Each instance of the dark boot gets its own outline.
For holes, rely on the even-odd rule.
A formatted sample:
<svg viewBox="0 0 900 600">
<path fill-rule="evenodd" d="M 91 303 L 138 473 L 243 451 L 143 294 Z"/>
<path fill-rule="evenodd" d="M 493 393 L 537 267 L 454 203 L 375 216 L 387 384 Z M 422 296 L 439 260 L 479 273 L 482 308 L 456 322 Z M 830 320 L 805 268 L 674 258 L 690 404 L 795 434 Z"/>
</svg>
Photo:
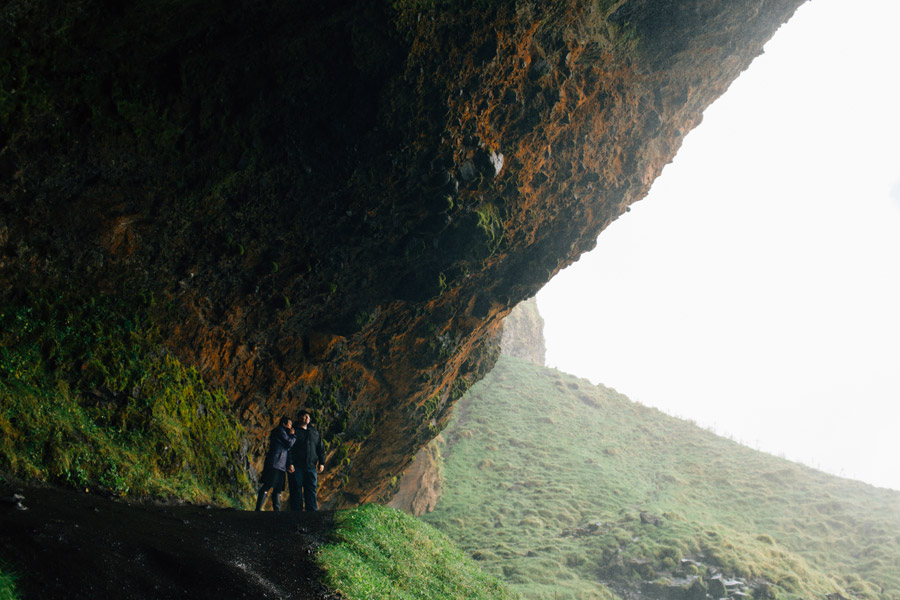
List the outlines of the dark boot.
<svg viewBox="0 0 900 600">
<path fill-rule="evenodd" d="M 272 496 L 273 511 L 280 511 L 281 506 L 281 502 L 280 493 L 274 492 Z"/>
<path fill-rule="evenodd" d="M 261 511 L 262 507 L 267 495 L 267 490 L 260 490 L 258 493 L 257 503 L 256 504 L 255 511 Z"/>
</svg>

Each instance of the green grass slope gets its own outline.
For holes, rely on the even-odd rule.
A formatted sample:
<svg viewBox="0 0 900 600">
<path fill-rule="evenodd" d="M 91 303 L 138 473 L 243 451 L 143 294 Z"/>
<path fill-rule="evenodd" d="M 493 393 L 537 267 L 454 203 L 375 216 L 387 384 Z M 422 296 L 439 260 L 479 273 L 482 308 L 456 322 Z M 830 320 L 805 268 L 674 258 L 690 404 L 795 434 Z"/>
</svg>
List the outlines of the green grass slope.
<svg viewBox="0 0 900 600">
<path fill-rule="evenodd" d="M 471 600 L 512 600 L 519 598 L 494 577 L 487 574 L 469 557 L 462 552 L 440 532 L 410 516 L 397 510 L 370 504 L 336 514 L 332 542 L 319 550 L 318 559 L 325 572 L 325 583 L 348 600 L 440 600 L 456 598 Z"/>
<path fill-rule="evenodd" d="M 864 599 L 900 600 L 900 493 L 838 478 L 742 446 L 684 421 L 634 403 L 613 390 L 505 355 L 493 371 L 460 401 L 444 435 L 444 488 L 436 510 L 422 518 L 440 529 L 491 572 L 528 598 L 592 598 L 639 593 L 644 597 L 685 598 L 721 597 L 711 576 L 742 579 L 744 591 L 758 598 L 823 598 L 831 592 Z"/>
</svg>

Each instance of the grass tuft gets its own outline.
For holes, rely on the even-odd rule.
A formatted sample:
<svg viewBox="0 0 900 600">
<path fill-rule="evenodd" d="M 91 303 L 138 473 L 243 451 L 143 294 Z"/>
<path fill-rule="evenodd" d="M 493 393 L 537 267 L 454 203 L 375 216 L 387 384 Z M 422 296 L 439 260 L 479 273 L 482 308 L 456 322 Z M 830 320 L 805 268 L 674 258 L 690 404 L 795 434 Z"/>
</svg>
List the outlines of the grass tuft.
<svg viewBox="0 0 900 600">
<path fill-rule="evenodd" d="M 10 571 L 6 565 L 0 562 L 0 600 L 19 600 L 20 596 L 18 592 L 16 583 L 17 577 L 15 574 Z"/>
<path fill-rule="evenodd" d="M 318 557 L 320 564 L 326 571 L 326 584 L 349 600 L 364 599 L 435 599 L 458 598 L 494 600 L 518 598 L 495 578 L 483 572 L 477 564 L 453 545 L 445 535 L 405 513 L 373 504 L 337 513 L 332 542 L 320 549 Z"/>
</svg>

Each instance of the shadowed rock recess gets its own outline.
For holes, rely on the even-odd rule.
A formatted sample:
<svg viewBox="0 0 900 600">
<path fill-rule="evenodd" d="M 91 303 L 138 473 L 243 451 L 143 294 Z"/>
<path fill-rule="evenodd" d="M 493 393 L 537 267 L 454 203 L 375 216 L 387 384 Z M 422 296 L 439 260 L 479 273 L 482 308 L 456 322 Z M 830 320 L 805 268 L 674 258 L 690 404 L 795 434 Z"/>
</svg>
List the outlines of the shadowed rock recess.
<svg viewBox="0 0 900 600">
<path fill-rule="evenodd" d="M 0 10 L 0 283 L 6 298 L 24 298 L 38 288 L 148 298 L 170 349 L 226 392 L 250 435 L 250 458 L 258 468 L 273 418 L 308 406 L 329 443 L 329 467 L 321 481 L 326 506 L 344 506 L 382 498 L 414 454 L 444 426 L 454 401 L 497 360 L 499 321 L 516 303 L 534 294 L 552 275 L 594 246 L 597 234 L 643 196 L 707 106 L 734 80 L 802 0 L 684 0 L 328 2 L 67 2 L 12 0 Z"/>
</svg>

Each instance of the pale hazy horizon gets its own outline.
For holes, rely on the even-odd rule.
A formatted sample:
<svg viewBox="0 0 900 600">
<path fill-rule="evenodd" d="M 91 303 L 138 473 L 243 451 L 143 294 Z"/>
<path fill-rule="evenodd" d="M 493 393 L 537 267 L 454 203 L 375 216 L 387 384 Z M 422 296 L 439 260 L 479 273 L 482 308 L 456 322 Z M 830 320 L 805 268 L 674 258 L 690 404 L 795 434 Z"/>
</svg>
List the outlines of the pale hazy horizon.
<svg viewBox="0 0 900 600">
<path fill-rule="evenodd" d="M 600 235 L 597 248 L 557 276 L 537 296 L 545 320 L 548 365 L 616 389 L 634 400 L 687 419 L 756 448 L 842 476 L 900 490 L 900 214 L 900 77 L 900 38 L 894 30 L 900 22 L 900 2 L 864 0 L 850 11 L 838 0 L 816 0 L 803 6 L 724 96 L 705 112 L 704 123 L 688 135 L 675 161 L 666 168 L 647 197 Z"/>
</svg>

